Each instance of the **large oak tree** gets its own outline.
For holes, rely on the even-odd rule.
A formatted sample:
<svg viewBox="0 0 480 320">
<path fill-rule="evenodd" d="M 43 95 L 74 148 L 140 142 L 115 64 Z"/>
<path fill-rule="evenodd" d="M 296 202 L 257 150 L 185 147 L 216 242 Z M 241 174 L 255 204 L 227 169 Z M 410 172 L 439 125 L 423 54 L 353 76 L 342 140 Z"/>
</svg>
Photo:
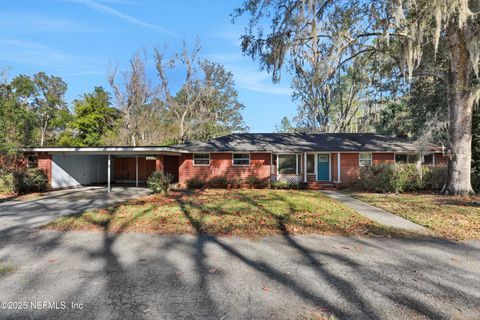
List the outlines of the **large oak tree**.
<svg viewBox="0 0 480 320">
<path fill-rule="evenodd" d="M 476 0 L 329 0 L 245 0 L 244 5 L 235 11 L 235 16 L 248 15 L 250 20 L 242 39 L 242 50 L 260 61 L 261 66 L 272 72 L 273 80 L 278 80 L 285 66 L 307 68 L 311 75 L 313 86 L 321 86 L 331 80 L 335 74 L 358 59 L 381 60 L 386 56 L 392 59 L 408 79 L 431 71 L 428 68 L 415 72 L 422 63 L 424 50 L 433 46 L 435 53 L 443 42 L 447 55 L 446 82 L 448 90 L 450 160 L 447 180 L 444 189 L 445 194 L 466 195 L 473 193 L 470 180 L 473 106 L 480 96 L 480 89 L 477 82 L 480 51 L 479 12 L 480 3 Z"/>
</svg>

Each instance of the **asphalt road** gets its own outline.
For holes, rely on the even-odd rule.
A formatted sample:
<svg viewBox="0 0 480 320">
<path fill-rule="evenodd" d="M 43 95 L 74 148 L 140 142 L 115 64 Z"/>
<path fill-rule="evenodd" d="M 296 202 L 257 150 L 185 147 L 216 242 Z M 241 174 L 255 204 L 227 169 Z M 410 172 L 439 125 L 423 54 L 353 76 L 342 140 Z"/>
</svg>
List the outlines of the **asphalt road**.
<svg viewBox="0 0 480 320">
<path fill-rule="evenodd" d="M 260 241 L 206 236 L 167 236 L 134 233 L 112 234 L 97 232 L 66 232 L 38 231 L 29 224 L 21 224 L 23 211 L 10 210 L 7 215 L 0 206 L 0 224 L 5 218 L 9 226 L 0 231 L 0 263 L 14 267 L 14 271 L 0 276 L 0 319 L 307 319 L 316 313 L 324 313 L 340 319 L 480 319 L 480 241 L 459 243 L 429 238 L 419 239 L 402 239 L 288 236 L 269 237 Z M 56 208 L 53 203 L 36 205 L 36 215 L 44 216 Z M 58 211 L 66 209 L 62 203 Z"/>
</svg>

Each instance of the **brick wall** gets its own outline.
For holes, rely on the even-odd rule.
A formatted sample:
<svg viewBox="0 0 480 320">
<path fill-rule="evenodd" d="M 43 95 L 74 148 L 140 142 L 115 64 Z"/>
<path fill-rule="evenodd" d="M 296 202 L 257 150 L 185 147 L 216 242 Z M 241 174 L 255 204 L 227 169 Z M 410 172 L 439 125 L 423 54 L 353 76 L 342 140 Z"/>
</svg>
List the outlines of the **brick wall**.
<svg viewBox="0 0 480 320">
<path fill-rule="evenodd" d="M 331 156 L 331 181 L 338 181 L 338 164 L 337 153 L 332 153 Z"/>
<path fill-rule="evenodd" d="M 227 179 L 232 179 L 236 177 L 245 178 L 252 174 L 256 175 L 259 179 L 270 180 L 270 153 L 251 153 L 250 158 L 250 166 L 232 166 L 232 153 L 210 153 L 210 166 L 193 166 L 193 154 L 185 154 L 180 157 L 179 162 L 179 182 L 184 185 L 188 179 L 195 177 L 207 180 L 216 177 L 223 177 Z"/>
<path fill-rule="evenodd" d="M 392 165 L 395 161 L 395 154 L 393 153 L 373 153 L 372 156 L 372 161 L 374 165 L 382 163 L 392 163 Z"/>
<path fill-rule="evenodd" d="M 341 184 L 350 184 L 358 179 L 359 175 L 359 153 L 341 153 L 340 157 L 341 169 Z"/>
<path fill-rule="evenodd" d="M 449 157 L 447 156 L 443 156 L 443 154 L 441 153 L 435 153 L 435 165 L 438 166 L 443 165 L 447 165 L 448 163 Z"/>
<path fill-rule="evenodd" d="M 46 153 L 37 153 L 38 157 L 38 168 L 44 172 L 47 175 L 49 183 L 51 184 L 52 178 L 52 156 Z"/>
</svg>

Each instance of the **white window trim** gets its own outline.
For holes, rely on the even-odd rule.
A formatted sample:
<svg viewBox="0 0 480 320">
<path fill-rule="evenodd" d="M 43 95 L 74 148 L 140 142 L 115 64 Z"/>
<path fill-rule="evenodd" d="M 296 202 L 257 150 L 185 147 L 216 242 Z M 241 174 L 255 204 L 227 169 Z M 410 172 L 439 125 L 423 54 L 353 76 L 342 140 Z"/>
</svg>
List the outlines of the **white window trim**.
<svg viewBox="0 0 480 320">
<path fill-rule="evenodd" d="M 211 161 L 211 157 L 210 153 L 203 153 L 199 152 L 201 153 L 193 153 L 192 156 L 192 160 L 193 166 L 210 166 Z M 208 164 L 195 164 L 195 155 L 198 154 L 208 154 Z"/>
<path fill-rule="evenodd" d="M 250 166 L 251 162 L 251 155 L 250 153 L 246 153 L 236 152 L 237 153 L 232 153 L 232 166 L 246 166 L 244 167 Z M 234 161 L 234 155 L 237 154 L 248 154 L 248 158 L 248 164 L 235 164 Z M 247 158 L 240 158 L 236 160 L 243 160 L 247 159 Z"/>
<path fill-rule="evenodd" d="M 298 168 L 298 154 L 296 153 L 277 153 L 276 156 L 276 169 L 277 175 L 299 175 Z M 288 174 L 280 174 L 279 171 L 279 156 L 281 156 L 282 155 L 295 155 L 296 161 L 296 165 L 295 167 L 296 173 Z"/>
<path fill-rule="evenodd" d="M 359 167 L 363 167 L 366 166 L 361 164 L 361 159 L 360 155 L 363 154 L 369 154 L 370 156 L 370 166 L 374 165 L 373 164 L 373 154 L 370 152 L 359 152 Z M 362 159 L 365 160 L 367 159 Z"/>
</svg>

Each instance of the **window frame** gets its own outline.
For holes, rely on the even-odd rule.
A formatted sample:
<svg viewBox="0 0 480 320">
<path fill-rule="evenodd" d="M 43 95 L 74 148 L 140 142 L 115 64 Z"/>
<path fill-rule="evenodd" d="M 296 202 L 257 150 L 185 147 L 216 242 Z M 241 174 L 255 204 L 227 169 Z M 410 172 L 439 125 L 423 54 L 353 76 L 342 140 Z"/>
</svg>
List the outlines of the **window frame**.
<svg viewBox="0 0 480 320">
<path fill-rule="evenodd" d="M 316 174 L 317 169 L 316 162 L 316 156 L 318 155 L 314 154 L 307 154 L 307 163 L 306 170 L 307 174 Z M 309 156 L 311 156 L 313 161 L 313 172 L 309 172 L 308 169 L 308 160 Z"/>
<path fill-rule="evenodd" d="M 432 153 L 428 154 L 423 155 L 422 162 L 423 165 L 432 166 L 436 165 L 435 164 L 435 155 Z M 426 163 L 425 161 L 425 157 L 427 156 L 431 156 L 431 163 Z"/>
<path fill-rule="evenodd" d="M 251 153 L 247 153 L 235 152 L 237 153 L 232 153 L 232 166 L 250 166 L 251 162 Z M 235 160 L 248 160 L 248 164 L 235 164 Z M 235 159 L 235 155 L 248 155 L 248 158 L 239 158 Z"/>
<path fill-rule="evenodd" d="M 299 175 L 298 170 L 298 154 L 294 153 L 279 153 L 281 154 L 277 154 L 277 159 L 276 163 L 277 169 L 277 175 Z M 295 157 L 295 173 L 280 173 L 280 166 L 279 168 L 280 160 L 281 156 L 291 156 Z"/>
<path fill-rule="evenodd" d="M 209 153 L 194 153 L 193 152 L 192 157 L 193 166 L 210 166 L 211 160 L 211 154 Z M 208 155 L 208 164 L 196 164 L 195 161 L 196 160 L 195 157 L 197 155 Z M 205 158 L 199 158 L 202 159 L 207 159 Z"/>
<path fill-rule="evenodd" d="M 373 164 L 373 154 L 370 152 L 359 152 L 359 167 L 372 166 Z M 362 155 L 369 155 L 369 159 L 362 159 Z M 370 163 L 369 165 L 363 164 L 362 165 L 362 161 L 369 161 Z"/>
<path fill-rule="evenodd" d="M 418 162 L 418 160 L 422 160 L 421 161 L 422 166 L 424 164 L 424 160 L 422 156 L 421 158 L 420 155 L 416 153 L 395 153 L 394 158 L 394 163 L 409 164 L 414 164 Z M 397 161 L 397 156 L 404 156 L 406 157 L 406 161 L 405 162 L 401 161 Z M 410 162 L 410 157 L 412 156 L 417 157 L 416 161 L 412 162 Z M 433 161 L 434 156 L 433 154 L 429 154 L 427 155 L 432 155 L 433 164 L 427 164 L 429 165 L 433 165 L 434 163 L 434 159 Z"/>
</svg>

